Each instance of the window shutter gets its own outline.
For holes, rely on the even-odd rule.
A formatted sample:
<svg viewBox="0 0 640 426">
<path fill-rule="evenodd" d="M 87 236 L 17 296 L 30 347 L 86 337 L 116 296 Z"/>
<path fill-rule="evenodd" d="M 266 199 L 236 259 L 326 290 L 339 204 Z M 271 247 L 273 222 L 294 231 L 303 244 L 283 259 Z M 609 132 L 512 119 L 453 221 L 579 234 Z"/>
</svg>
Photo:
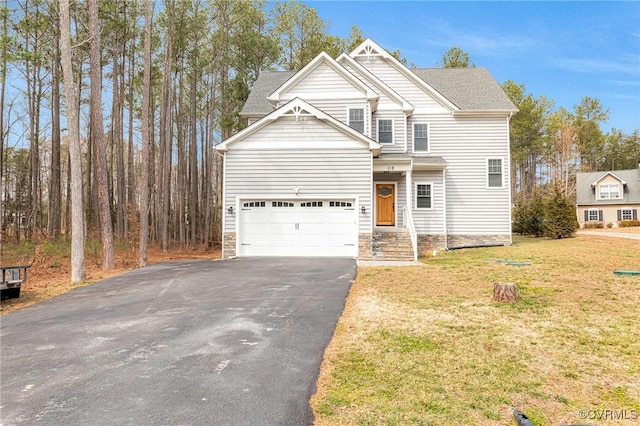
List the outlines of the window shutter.
<svg viewBox="0 0 640 426">
<path fill-rule="evenodd" d="M 622 210 L 618 209 L 620 210 L 617 210 L 617 220 L 620 221 L 622 220 Z"/>
<path fill-rule="evenodd" d="M 601 223 L 603 220 L 603 212 L 602 210 L 598 210 L 598 218 L 600 219 L 598 219 Z"/>
<path fill-rule="evenodd" d="M 589 214 L 588 210 L 585 210 L 584 213 L 584 222 L 588 222 L 589 220 Z"/>
<path fill-rule="evenodd" d="M 633 209 L 632 212 L 632 214 L 633 220 L 637 220 L 638 218 L 637 209 Z"/>
</svg>

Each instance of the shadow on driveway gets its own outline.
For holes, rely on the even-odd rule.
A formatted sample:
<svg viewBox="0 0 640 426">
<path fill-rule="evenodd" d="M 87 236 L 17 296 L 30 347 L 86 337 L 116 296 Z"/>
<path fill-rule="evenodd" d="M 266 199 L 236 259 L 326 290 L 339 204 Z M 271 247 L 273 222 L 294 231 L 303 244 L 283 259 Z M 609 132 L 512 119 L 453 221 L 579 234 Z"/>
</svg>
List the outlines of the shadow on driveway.
<svg viewBox="0 0 640 426">
<path fill-rule="evenodd" d="M 7 425 L 19 423 L 57 425 L 147 425 L 151 424 L 192 425 L 306 425 L 314 422 L 308 401 L 313 392 L 324 350 L 332 336 L 356 271 L 354 259 L 286 258 L 244 258 L 226 261 L 176 262 L 157 264 L 106 280 L 4 316 L 1 321 L 1 423 Z"/>
</svg>

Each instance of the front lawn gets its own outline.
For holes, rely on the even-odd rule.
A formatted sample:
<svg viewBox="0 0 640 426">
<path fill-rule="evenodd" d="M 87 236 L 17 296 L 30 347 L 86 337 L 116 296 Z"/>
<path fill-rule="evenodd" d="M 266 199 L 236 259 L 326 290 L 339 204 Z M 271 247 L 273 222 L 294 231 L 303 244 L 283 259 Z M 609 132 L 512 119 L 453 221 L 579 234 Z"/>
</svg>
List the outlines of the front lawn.
<svg viewBox="0 0 640 426">
<path fill-rule="evenodd" d="M 613 275 L 615 269 L 640 270 L 640 241 L 582 235 L 572 239 L 554 240 L 517 238 L 512 247 L 473 249 L 439 253 L 422 267 L 388 267 L 360 268 L 337 331 L 326 353 L 316 395 L 311 399 L 317 425 L 514 425 L 511 406 L 521 409 L 538 425 L 581 424 L 636 424 L 640 410 L 640 277 Z M 499 304 L 491 301 L 495 281 L 512 282 L 518 284 L 521 300 L 515 304 Z M 507 259 L 530 263 L 530 266 L 518 267 L 494 260 Z"/>
</svg>

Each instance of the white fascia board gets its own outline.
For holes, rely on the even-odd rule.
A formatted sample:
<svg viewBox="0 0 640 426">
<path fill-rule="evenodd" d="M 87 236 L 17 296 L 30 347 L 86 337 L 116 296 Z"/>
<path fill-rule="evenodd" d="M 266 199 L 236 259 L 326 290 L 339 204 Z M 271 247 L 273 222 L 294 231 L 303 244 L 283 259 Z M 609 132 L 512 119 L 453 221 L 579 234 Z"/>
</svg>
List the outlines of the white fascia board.
<svg viewBox="0 0 640 426">
<path fill-rule="evenodd" d="M 436 99 L 440 104 L 452 111 L 459 111 L 458 107 L 443 96 L 436 90 L 414 73 L 410 71 L 407 67 L 392 56 L 384 49 L 372 40 L 368 38 L 352 51 L 349 56 L 354 59 L 357 57 L 380 57 L 410 80 Z M 363 51 L 374 52 L 376 53 L 355 53 Z"/>
<path fill-rule="evenodd" d="M 512 110 L 457 110 L 452 112 L 452 116 L 472 116 L 493 117 L 510 117 L 515 112 Z"/>
<path fill-rule="evenodd" d="M 272 112 L 246 128 L 216 146 L 216 150 L 220 152 L 224 152 L 228 150 L 228 146 L 244 139 L 273 122 L 284 116 L 295 115 L 303 111 L 307 112 L 301 116 L 312 116 L 326 123 L 345 134 L 362 143 L 367 145 L 369 149 L 374 155 L 378 155 L 381 150 L 381 145 L 359 132 L 339 121 L 310 104 L 299 98 L 295 98 L 286 104 Z"/>
<path fill-rule="evenodd" d="M 378 98 L 378 94 L 372 90 L 345 68 L 338 63 L 325 52 L 321 52 L 310 62 L 271 94 L 267 98 L 270 103 L 274 104 L 280 102 L 280 94 L 290 89 L 303 79 L 314 70 L 322 63 L 326 64 L 350 83 L 365 94 L 367 100 L 372 101 Z"/>
<path fill-rule="evenodd" d="M 610 172 L 605 172 L 603 175 L 591 184 L 592 187 L 597 185 L 601 180 L 608 176 L 611 176 L 617 180 L 623 185 L 627 185 L 627 182 L 615 175 L 614 173 Z"/>
<path fill-rule="evenodd" d="M 407 115 L 411 115 L 414 111 L 415 107 L 407 101 L 400 95 L 391 88 L 372 73 L 347 54 L 343 53 L 335 60 L 341 64 L 346 62 L 348 64 L 359 71 L 367 80 L 382 91 L 399 105 L 401 106 L 403 112 Z"/>
</svg>

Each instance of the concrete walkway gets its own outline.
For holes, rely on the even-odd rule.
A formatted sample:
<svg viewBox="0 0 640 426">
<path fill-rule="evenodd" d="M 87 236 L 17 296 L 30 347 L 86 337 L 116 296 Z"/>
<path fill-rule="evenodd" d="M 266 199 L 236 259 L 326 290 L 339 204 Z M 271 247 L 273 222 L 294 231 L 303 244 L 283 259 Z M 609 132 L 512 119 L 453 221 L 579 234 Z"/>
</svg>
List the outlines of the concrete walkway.
<svg viewBox="0 0 640 426">
<path fill-rule="evenodd" d="M 577 231 L 577 235 L 589 235 L 607 237 L 620 238 L 636 240 L 640 240 L 640 234 L 625 233 L 619 232 L 604 232 L 600 231 L 582 230 Z"/>
</svg>

